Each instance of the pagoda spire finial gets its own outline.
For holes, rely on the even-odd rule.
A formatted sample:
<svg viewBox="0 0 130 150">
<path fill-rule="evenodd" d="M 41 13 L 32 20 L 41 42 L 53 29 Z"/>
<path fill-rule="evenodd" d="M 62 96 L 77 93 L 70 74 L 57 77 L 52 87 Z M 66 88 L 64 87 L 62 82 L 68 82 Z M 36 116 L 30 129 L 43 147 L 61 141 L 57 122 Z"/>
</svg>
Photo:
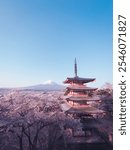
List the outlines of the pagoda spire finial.
<svg viewBox="0 0 130 150">
<path fill-rule="evenodd" d="M 75 57 L 75 62 L 74 67 L 75 77 L 77 77 L 77 62 Z"/>
</svg>

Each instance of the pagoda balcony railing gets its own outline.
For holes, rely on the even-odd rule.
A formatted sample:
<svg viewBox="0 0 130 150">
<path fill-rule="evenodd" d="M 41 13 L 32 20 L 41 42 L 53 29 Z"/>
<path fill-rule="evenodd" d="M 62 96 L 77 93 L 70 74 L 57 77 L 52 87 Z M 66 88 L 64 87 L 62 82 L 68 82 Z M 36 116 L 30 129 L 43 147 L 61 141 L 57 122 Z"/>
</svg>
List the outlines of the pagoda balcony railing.
<svg viewBox="0 0 130 150">
<path fill-rule="evenodd" d="M 79 108 L 89 107 L 90 105 L 86 103 L 87 104 L 81 104 L 70 101 L 67 102 L 67 103 L 70 107 Z"/>
<path fill-rule="evenodd" d="M 76 84 L 74 83 L 68 86 L 69 87 L 75 87 L 77 88 L 80 87 L 78 88 L 83 87 L 87 87 L 87 85 L 81 84 Z"/>
<path fill-rule="evenodd" d="M 67 95 L 69 96 L 82 97 L 88 97 L 88 95 L 86 94 L 82 94 L 71 92 Z"/>
</svg>

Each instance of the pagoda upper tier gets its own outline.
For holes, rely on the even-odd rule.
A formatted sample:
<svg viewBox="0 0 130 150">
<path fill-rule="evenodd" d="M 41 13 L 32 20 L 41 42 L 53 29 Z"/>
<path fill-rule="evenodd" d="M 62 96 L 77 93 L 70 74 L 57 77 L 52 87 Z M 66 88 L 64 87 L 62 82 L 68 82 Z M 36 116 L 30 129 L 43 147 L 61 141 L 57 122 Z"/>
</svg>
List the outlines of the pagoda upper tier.
<svg viewBox="0 0 130 150">
<path fill-rule="evenodd" d="M 83 78 L 76 76 L 74 77 L 69 77 L 63 82 L 66 84 L 70 83 L 68 84 L 73 83 L 81 83 L 82 84 L 91 82 L 95 81 L 95 78 Z"/>
</svg>

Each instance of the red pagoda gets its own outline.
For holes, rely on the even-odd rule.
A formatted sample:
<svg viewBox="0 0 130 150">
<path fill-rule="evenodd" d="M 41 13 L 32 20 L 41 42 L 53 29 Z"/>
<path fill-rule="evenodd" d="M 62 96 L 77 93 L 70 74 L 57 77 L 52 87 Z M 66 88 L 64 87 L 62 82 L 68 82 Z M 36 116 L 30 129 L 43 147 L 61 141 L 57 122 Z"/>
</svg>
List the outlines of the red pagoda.
<svg viewBox="0 0 130 150">
<path fill-rule="evenodd" d="M 96 88 L 92 88 L 87 86 L 86 83 L 92 82 L 95 81 L 95 78 L 82 78 L 77 75 L 77 64 L 76 59 L 75 57 L 75 61 L 74 68 L 75 76 L 73 77 L 67 77 L 67 78 L 64 82 L 65 84 L 69 84 L 69 86 L 67 87 L 64 95 L 66 95 L 66 97 L 65 99 L 67 103 L 69 109 L 65 112 L 71 114 L 76 117 L 89 116 L 96 116 L 100 113 L 104 113 L 102 111 L 95 108 L 90 105 L 94 102 L 98 102 L 101 100 L 96 96 L 94 96 L 94 91 L 98 89 Z"/>
<path fill-rule="evenodd" d="M 71 116 L 75 118 L 80 120 L 81 124 L 79 128 L 79 129 L 73 127 L 72 132 L 72 136 L 75 137 L 79 137 L 80 135 L 80 141 L 90 143 L 102 141 L 102 139 L 99 135 L 99 129 L 100 125 L 99 121 L 99 117 L 101 117 L 104 115 L 104 111 L 97 108 L 96 108 L 94 104 L 96 104 L 98 105 L 100 100 L 98 96 L 96 96 L 95 92 L 97 89 L 98 88 L 94 88 L 88 87 L 86 83 L 92 82 L 95 81 L 95 78 L 82 78 L 77 75 L 77 63 L 75 58 L 74 70 L 75 76 L 73 77 L 68 77 L 64 82 L 65 84 L 69 84 L 70 85 L 66 87 L 66 90 L 64 94 L 65 96 L 65 102 L 63 106 L 62 104 L 62 110 L 65 111 L 66 114 Z M 81 140 L 81 137 L 86 137 L 84 138 Z"/>
<path fill-rule="evenodd" d="M 97 88 L 92 88 L 87 86 L 87 83 L 95 81 L 95 78 L 82 78 L 77 75 L 77 63 L 75 58 L 74 70 L 75 76 L 73 77 L 67 77 L 67 79 L 63 82 L 70 85 L 66 87 L 64 99 L 65 101 L 61 104 L 62 110 L 66 113 L 64 114 L 68 115 L 76 120 L 80 122 L 77 127 L 73 126 L 68 130 L 72 132 L 71 133 L 70 139 L 65 143 L 72 145 L 75 143 L 77 144 L 78 143 L 87 145 L 87 149 L 95 150 L 99 149 L 104 150 L 104 149 L 108 150 L 112 150 L 111 142 L 109 140 L 109 135 L 112 131 L 108 131 L 108 127 L 106 123 L 108 119 L 105 119 L 106 114 L 107 113 L 100 109 L 98 109 L 101 101 L 100 98 L 96 95 L 95 90 L 96 92 Z"/>
</svg>

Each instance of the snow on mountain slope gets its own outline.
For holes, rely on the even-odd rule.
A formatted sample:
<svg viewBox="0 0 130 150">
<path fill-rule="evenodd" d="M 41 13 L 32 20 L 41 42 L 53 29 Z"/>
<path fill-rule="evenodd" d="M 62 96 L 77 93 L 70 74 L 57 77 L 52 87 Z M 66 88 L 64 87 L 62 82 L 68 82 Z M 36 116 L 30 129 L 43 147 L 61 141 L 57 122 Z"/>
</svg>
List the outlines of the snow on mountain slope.
<svg viewBox="0 0 130 150">
<path fill-rule="evenodd" d="M 57 83 L 51 80 L 46 80 L 48 81 L 43 82 L 43 85 L 56 85 Z"/>
</svg>

